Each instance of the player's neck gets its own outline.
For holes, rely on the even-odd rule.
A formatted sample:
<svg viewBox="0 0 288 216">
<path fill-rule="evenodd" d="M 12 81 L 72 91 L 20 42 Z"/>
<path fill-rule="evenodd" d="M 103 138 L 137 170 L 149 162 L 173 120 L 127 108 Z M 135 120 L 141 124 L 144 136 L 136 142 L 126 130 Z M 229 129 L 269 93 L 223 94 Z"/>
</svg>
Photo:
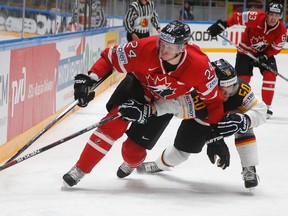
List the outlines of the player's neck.
<svg viewBox="0 0 288 216">
<path fill-rule="evenodd" d="M 170 64 L 173 65 L 178 65 L 182 57 L 182 53 L 180 54 L 174 58 L 170 60 L 166 61 Z"/>
<path fill-rule="evenodd" d="M 163 62 L 164 66 L 164 67 L 167 73 L 168 72 L 175 71 L 177 68 L 178 64 L 174 65 L 173 65 L 166 61 Z"/>
</svg>

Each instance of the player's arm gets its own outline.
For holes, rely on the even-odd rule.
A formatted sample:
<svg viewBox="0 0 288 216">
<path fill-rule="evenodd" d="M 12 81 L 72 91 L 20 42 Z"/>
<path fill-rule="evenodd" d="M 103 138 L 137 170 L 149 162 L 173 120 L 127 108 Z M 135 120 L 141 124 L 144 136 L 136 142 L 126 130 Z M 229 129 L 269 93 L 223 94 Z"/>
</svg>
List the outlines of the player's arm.
<svg viewBox="0 0 288 216">
<path fill-rule="evenodd" d="M 237 110 L 233 110 L 229 112 L 230 114 L 235 113 L 242 113 L 248 116 L 249 118 L 249 123 L 250 121 L 249 127 L 257 127 L 262 124 L 266 122 L 266 118 L 267 108 L 266 104 L 256 96 L 252 90 L 251 86 L 248 83 L 244 82 L 240 82 L 239 90 L 237 92 L 237 97 L 242 101 L 241 106 L 239 106 Z"/>
<path fill-rule="evenodd" d="M 122 117 L 128 121 L 137 122 L 141 124 L 146 123 L 151 115 L 160 116 L 167 114 L 172 114 L 180 118 L 189 119 L 194 118 L 203 119 L 207 119 L 208 113 L 204 103 L 200 100 L 198 95 L 194 91 L 194 94 L 184 95 L 177 98 L 176 99 L 166 100 L 163 99 L 157 100 L 150 104 L 148 103 L 143 104 L 139 102 L 134 99 L 130 99 L 125 102 L 118 107 L 119 112 L 120 112 Z"/>
<path fill-rule="evenodd" d="M 80 106 L 84 107 L 94 98 L 95 94 L 93 91 L 90 91 L 95 83 L 115 69 L 119 72 L 127 72 L 127 70 L 132 71 L 135 64 L 135 56 L 137 56 L 136 51 L 138 42 L 133 42 L 135 43 L 130 42 L 130 43 L 115 46 L 110 48 L 106 48 L 101 54 L 101 56 L 95 63 L 88 72 L 88 75 L 84 74 L 79 74 L 75 76 L 74 92 L 74 96 L 75 100 L 78 99 Z M 130 59 L 129 54 L 131 57 Z"/>
<path fill-rule="evenodd" d="M 245 113 L 248 116 L 250 120 L 250 124 L 249 127 L 257 127 L 260 125 L 261 125 L 266 122 L 266 118 L 267 108 L 266 104 L 255 96 L 253 92 L 249 92 L 251 93 L 249 94 L 244 98 L 242 106 L 240 108 L 244 114 Z"/>
<path fill-rule="evenodd" d="M 101 53 L 101 57 L 96 61 L 88 72 L 89 76 L 93 79 L 97 81 L 108 73 L 113 70 L 113 66 L 112 64 L 107 57 L 107 54 L 111 48 L 107 48 Z"/>
<path fill-rule="evenodd" d="M 234 12 L 233 15 L 225 20 L 219 20 L 208 28 L 207 31 L 211 36 L 216 36 L 222 33 L 225 29 L 234 25 L 241 25 L 248 26 L 255 25 L 256 21 L 257 23 L 258 12 L 256 11 L 247 11 L 242 13 L 238 12 Z"/>
<path fill-rule="evenodd" d="M 240 22 L 242 15 L 242 13 L 236 12 L 234 12 L 232 16 L 225 20 L 220 20 L 222 19 L 217 20 L 215 23 L 208 27 L 207 32 L 213 37 L 214 37 L 220 34 L 227 28 L 232 26 L 236 24 L 243 25 L 242 22 Z"/>
<path fill-rule="evenodd" d="M 132 41 L 125 44 L 122 44 L 114 46 L 110 48 L 106 48 L 101 54 L 101 56 L 95 63 L 91 68 L 89 71 L 89 75 L 95 79 L 96 80 L 104 76 L 112 70 L 114 69 L 119 72 L 122 73 L 127 73 L 130 71 L 134 71 L 134 67 L 136 64 L 136 60 L 139 55 L 140 51 L 139 50 L 140 45 L 139 45 L 138 41 Z"/>
<path fill-rule="evenodd" d="M 216 97 L 207 100 L 207 104 L 202 100 L 199 94 L 194 90 L 189 94 L 180 96 L 175 99 L 167 100 L 157 100 L 153 102 L 152 106 L 155 107 L 155 113 L 159 116 L 169 113 L 174 115 L 177 117 L 185 119 L 197 118 L 202 120 L 206 120 L 207 122 L 211 122 L 219 120 L 223 117 L 223 102 L 222 95 L 220 98 Z M 210 106 L 210 120 L 209 117 L 207 105 Z M 219 94 L 215 91 L 214 96 Z"/>
<path fill-rule="evenodd" d="M 75 76 L 74 89 L 74 96 L 75 100 L 78 100 L 78 105 L 81 107 L 86 107 L 91 100 L 95 97 L 95 92 L 91 90 L 93 89 L 94 84 L 107 74 L 111 72 L 113 68 L 111 62 L 104 57 L 105 55 L 109 50 L 110 49 L 106 49 L 102 52 L 102 56 L 99 58 L 88 72 L 88 75 L 80 73 Z"/>
<path fill-rule="evenodd" d="M 164 100 L 160 99 L 153 102 L 152 106 L 155 110 L 153 112 L 159 116 L 163 115 L 168 113 L 180 118 L 186 119 L 197 118 L 203 120 L 208 118 L 208 112 L 206 108 L 205 104 L 200 98 L 196 91 L 195 90 L 190 93 L 190 94 L 179 96 L 178 98 L 170 100 Z"/>
<path fill-rule="evenodd" d="M 228 26 L 239 25 L 247 25 L 250 19 L 250 21 L 256 20 L 258 13 L 255 11 L 246 11 L 241 13 L 239 12 L 234 12 L 232 16 L 226 19 L 226 24 L 227 22 Z"/>
<path fill-rule="evenodd" d="M 251 90 L 251 88 L 248 84 L 242 83 L 239 91 L 238 92 L 238 96 L 242 98 L 242 104 L 236 111 L 232 111 L 219 122 L 216 127 L 219 134 L 225 137 L 230 136 L 238 132 L 245 133 L 249 128 L 256 127 L 266 122 L 266 117 L 267 107 L 264 102 L 260 101 L 254 94 Z"/>
<path fill-rule="evenodd" d="M 281 33 L 277 36 L 270 46 L 266 49 L 264 54 L 268 57 L 270 57 L 278 54 L 279 53 L 280 53 L 284 46 L 287 40 L 287 37 L 286 28 L 283 28 Z"/>
<path fill-rule="evenodd" d="M 200 99 L 204 102 L 206 107 L 208 111 L 208 119 L 204 122 L 211 124 L 215 124 L 219 122 L 222 118 L 224 115 L 223 97 L 219 89 L 218 83 L 218 79 L 215 73 L 214 69 L 210 63 L 211 62 L 207 62 L 207 67 L 201 70 L 205 72 L 199 73 L 203 75 L 202 76 L 198 76 L 200 80 L 199 79 L 198 85 L 195 86 L 195 88 L 200 97 Z M 200 64 L 197 66 L 200 67 Z"/>
</svg>

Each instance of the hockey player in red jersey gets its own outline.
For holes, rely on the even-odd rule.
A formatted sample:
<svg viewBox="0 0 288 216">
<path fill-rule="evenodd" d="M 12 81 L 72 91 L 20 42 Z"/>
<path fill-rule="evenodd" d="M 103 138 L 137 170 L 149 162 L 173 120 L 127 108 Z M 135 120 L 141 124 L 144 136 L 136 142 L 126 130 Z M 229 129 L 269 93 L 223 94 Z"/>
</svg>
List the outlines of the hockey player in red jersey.
<svg viewBox="0 0 288 216">
<path fill-rule="evenodd" d="M 235 134 L 235 143 L 241 162 L 243 179 L 246 188 L 252 188 L 258 186 L 258 180 L 255 166 L 258 165 L 258 158 L 256 137 L 253 131 L 253 127 L 256 127 L 264 123 L 266 119 L 266 105 L 256 97 L 251 89 L 250 85 L 240 78 L 238 78 L 235 70 L 227 61 L 221 59 L 211 63 L 216 67 L 216 73 L 219 80 L 220 90 L 224 97 L 224 106 L 227 116 L 224 117 L 213 130 L 198 119 L 189 119 L 183 120 L 177 132 L 176 138 L 173 145 L 164 150 L 160 157 L 154 162 L 146 162 L 137 168 L 138 173 L 155 173 L 169 170 L 187 160 L 191 153 L 195 153 L 194 146 L 204 146 L 206 141 L 207 147 L 207 153 L 209 158 L 212 163 L 216 163 L 216 158 L 219 157 L 217 165 L 224 169 L 230 165 L 230 154 L 223 137 L 229 136 Z M 196 106 L 192 107 L 187 103 L 182 102 L 188 100 L 180 96 L 174 102 L 159 100 L 153 103 L 157 112 L 158 114 L 171 113 L 183 118 L 194 118 L 198 114 L 188 115 L 195 109 L 204 108 L 199 106 L 201 102 L 197 102 Z M 198 139 L 206 127 L 207 134 L 204 140 Z M 194 139 L 193 132 L 197 131 L 198 137 Z M 196 100 L 195 95 L 194 97 L 190 100 Z"/>
<path fill-rule="evenodd" d="M 239 43 L 239 47 L 244 50 L 249 52 L 258 58 L 259 62 L 267 64 L 275 71 L 277 71 L 276 59 L 273 57 L 281 51 L 287 39 L 287 29 L 281 20 L 283 16 L 283 6 L 279 3 L 271 3 L 267 9 L 266 13 L 261 11 L 250 11 L 241 13 L 235 12 L 232 17 L 225 20 L 227 21 L 219 20 L 207 29 L 208 33 L 212 36 L 216 36 L 221 33 L 227 28 L 237 24 L 247 26 L 242 34 L 241 42 Z M 276 75 L 257 63 L 249 57 L 239 50 L 238 49 L 235 68 L 239 76 L 247 82 L 249 83 L 252 75 L 253 75 L 253 67 L 259 67 L 260 70 L 263 77 L 262 92 L 262 99 L 266 104 L 268 108 L 267 113 L 267 119 L 274 113 L 271 110 L 276 81 Z"/>
<path fill-rule="evenodd" d="M 96 81 L 115 68 L 118 72 L 131 74 L 126 76 L 127 82 L 121 82 L 112 95 L 107 104 L 108 113 L 104 118 L 118 113 L 118 106 L 131 98 L 133 98 L 142 103 L 151 102 L 160 99 L 172 99 L 187 93 L 193 88 L 195 88 L 206 105 L 208 112 L 208 121 L 212 123 L 217 123 L 222 117 L 224 113 L 223 102 L 223 97 L 219 91 L 216 74 L 207 56 L 195 45 L 189 44 L 191 32 L 189 26 L 178 21 L 173 21 L 164 27 L 161 31 L 160 35 L 129 42 L 124 44 L 105 49 L 101 54 L 101 56 L 92 67 L 88 73 L 90 75 L 79 74 L 75 76 L 74 93 L 75 99 L 78 99 L 80 106 L 85 107 L 94 98 L 94 94 L 88 91 Z M 139 117 L 138 122 L 146 124 L 132 123 L 128 131 L 126 130 L 130 122 L 122 118 L 118 118 L 97 128 L 88 141 L 80 157 L 75 166 L 63 176 L 64 182 L 70 186 L 76 185 L 84 175 L 91 172 L 96 165 L 108 152 L 116 140 L 120 138 L 126 131 L 128 137 L 124 142 L 122 146 L 122 154 L 132 168 L 139 166 L 145 160 L 146 154 L 146 149 L 151 149 L 163 132 L 173 115 L 169 114 L 160 117 L 152 116 L 146 123 L 145 116 L 150 115 L 151 110 L 145 109 L 142 116 Z M 135 158 L 130 156 L 135 154 Z"/>
</svg>

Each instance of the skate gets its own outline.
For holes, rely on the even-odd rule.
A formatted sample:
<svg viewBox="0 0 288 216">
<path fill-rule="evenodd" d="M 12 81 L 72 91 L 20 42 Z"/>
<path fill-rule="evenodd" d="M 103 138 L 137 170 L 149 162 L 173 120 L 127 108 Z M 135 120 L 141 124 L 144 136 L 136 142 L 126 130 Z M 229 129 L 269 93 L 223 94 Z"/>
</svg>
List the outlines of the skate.
<svg viewBox="0 0 288 216">
<path fill-rule="evenodd" d="M 266 117 L 266 119 L 270 119 L 270 118 L 273 114 L 273 113 L 268 106 Z"/>
<path fill-rule="evenodd" d="M 125 162 L 123 162 L 120 166 L 117 171 L 117 176 L 120 178 L 124 178 L 130 175 L 134 170 L 135 169 L 131 167 Z"/>
<path fill-rule="evenodd" d="M 142 163 L 138 168 L 137 166 L 137 172 L 141 174 L 152 174 L 160 172 L 164 171 L 163 170 L 159 168 L 155 162 L 144 162 L 146 163 Z"/>
<path fill-rule="evenodd" d="M 245 188 L 249 189 L 252 194 L 254 194 L 254 190 L 255 188 L 258 184 L 258 178 L 259 178 L 257 174 L 256 175 L 256 170 L 255 166 L 250 166 L 248 167 L 243 167 L 242 172 L 244 182 Z"/>
<path fill-rule="evenodd" d="M 75 165 L 65 174 L 64 174 L 63 178 L 64 182 L 62 188 L 63 189 L 68 186 L 70 186 L 71 187 L 75 185 L 84 177 L 85 173 L 79 168 Z"/>
</svg>

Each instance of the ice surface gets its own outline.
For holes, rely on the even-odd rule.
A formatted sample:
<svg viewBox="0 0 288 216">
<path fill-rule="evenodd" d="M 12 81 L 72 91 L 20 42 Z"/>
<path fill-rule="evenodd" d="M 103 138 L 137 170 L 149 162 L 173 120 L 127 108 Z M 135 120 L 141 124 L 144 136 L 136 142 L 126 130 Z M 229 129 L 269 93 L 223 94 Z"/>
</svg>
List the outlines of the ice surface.
<svg viewBox="0 0 288 216">
<path fill-rule="evenodd" d="M 135 173 L 124 179 L 117 179 L 116 174 L 118 167 L 122 162 L 120 148 L 125 136 L 116 142 L 110 152 L 94 169 L 91 174 L 87 175 L 77 186 L 65 191 L 61 191 L 62 181 L 62 175 L 70 169 L 76 162 L 91 132 L 87 133 L 59 146 L 0 172 L 0 216 L 7 216 L 17 215 L 26 216 L 70 216 L 111 215 L 124 216 L 131 215 L 140 216 L 169 215 L 190 216 L 229 216 L 282 216 L 287 215 L 288 208 L 287 201 L 288 188 L 287 184 L 288 170 L 287 158 L 288 152 L 287 140 L 288 136 L 288 83 L 278 77 L 273 106 L 274 115 L 263 125 L 255 129 L 258 145 L 260 164 L 256 169 L 261 179 L 253 197 L 244 187 L 242 179 L 240 161 L 232 137 L 226 140 L 231 152 L 231 166 L 224 171 L 211 164 L 206 155 L 206 148 L 199 154 L 190 156 L 189 160 L 169 172 L 153 175 L 142 175 Z M 21 156 L 97 122 L 106 114 L 105 103 L 115 88 L 115 85 L 89 104 L 88 108 L 79 110 L 47 132 L 27 150 Z M 147 161 L 156 159 L 165 147 L 172 144 L 180 119 L 174 118 L 154 149 L 148 152 Z M 279 73 L 287 77 L 287 55 L 282 54 L 277 56 Z M 262 79 L 260 74 L 256 69 L 251 84 L 255 93 L 260 96 Z M 207 53 L 213 61 L 220 57 L 226 59 L 234 66 L 235 54 L 227 53 Z"/>
</svg>

